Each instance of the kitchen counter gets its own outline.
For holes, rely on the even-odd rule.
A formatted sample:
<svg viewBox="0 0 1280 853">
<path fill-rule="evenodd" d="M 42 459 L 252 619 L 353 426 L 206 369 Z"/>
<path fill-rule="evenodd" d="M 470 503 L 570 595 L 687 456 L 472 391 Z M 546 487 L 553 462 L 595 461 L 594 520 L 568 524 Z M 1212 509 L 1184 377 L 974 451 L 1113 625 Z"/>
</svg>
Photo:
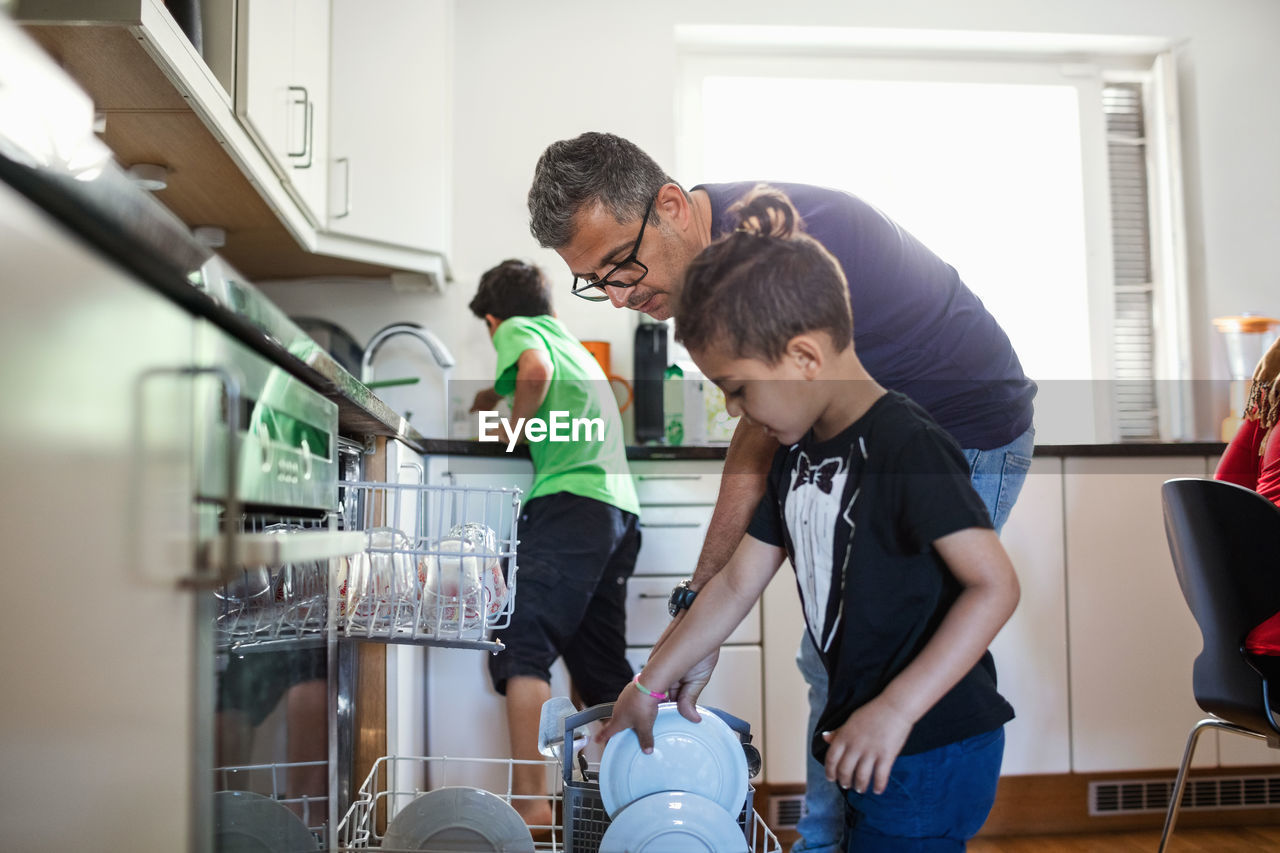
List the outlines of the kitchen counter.
<svg viewBox="0 0 1280 853">
<path fill-rule="evenodd" d="M 1221 442 L 1130 442 L 1126 443 L 1054 445 L 1037 445 L 1033 454 L 1037 457 L 1110 457 L 1213 456 L 1223 452 L 1225 444 Z M 529 458 L 528 446 L 518 446 L 508 455 L 504 442 L 487 443 L 462 440 L 430 439 L 403 439 L 421 453 L 432 455 Z M 664 445 L 627 445 L 627 459 L 638 460 L 652 459 L 663 460 L 725 459 L 727 444 L 671 447 Z"/>
</svg>

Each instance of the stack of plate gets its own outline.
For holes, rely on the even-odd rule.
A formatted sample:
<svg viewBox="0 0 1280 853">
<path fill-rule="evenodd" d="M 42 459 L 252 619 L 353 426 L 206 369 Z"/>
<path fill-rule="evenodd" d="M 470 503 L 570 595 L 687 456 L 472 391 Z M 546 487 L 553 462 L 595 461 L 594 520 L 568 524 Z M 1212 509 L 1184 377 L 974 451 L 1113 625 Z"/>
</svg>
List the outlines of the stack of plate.
<svg viewBox="0 0 1280 853">
<path fill-rule="evenodd" d="M 599 775 L 601 800 L 611 820 L 601 840 L 600 853 L 747 853 L 746 835 L 738 821 L 746 800 L 748 780 L 747 760 L 738 736 L 715 714 L 699 707 L 702 722 L 692 723 L 681 716 L 674 703 L 660 704 L 653 731 L 654 752 L 644 755 L 634 730 L 623 731 L 609 740 L 602 756 Z"/>
</svg>

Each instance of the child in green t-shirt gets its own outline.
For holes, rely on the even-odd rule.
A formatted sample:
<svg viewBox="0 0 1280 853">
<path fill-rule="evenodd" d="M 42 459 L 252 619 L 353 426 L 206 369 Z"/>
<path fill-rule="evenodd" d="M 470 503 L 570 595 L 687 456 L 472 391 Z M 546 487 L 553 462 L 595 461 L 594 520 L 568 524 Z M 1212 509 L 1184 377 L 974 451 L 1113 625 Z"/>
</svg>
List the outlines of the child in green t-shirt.
<svg viewBox="0 0 1280 853">
<path fill-rule="evenodd" d="M 623 432 L 617 402 L 602 368 L 553 313 L 549 289 L 541 271 L 531 264 L 510 259 L 485 272 L 469 308 L 487 324 L 498 357 L 494 389 L 477 394 L 472 411 L 492 409 L 499 397 L 512 395 L 511 425 L 536 419 L 548 425 L 578 422 L 583 427 L 526 433 L 536 476 L 520 517 L 518 594 L 509 627 L 498 634 L 506 649 L 488 659 L 494 688 L 505 696 L 513 759 L 538 760 L 537 737 L 541 707 L 550 697 L 550 665 L 562 656 L 580 698 L 589 706 L 613 700 L 634 675 L 625 657 L 625 596 L 639 548 L 638 501 L 626 462 Z M 550 803 L 535 796 L 546 793 L 543 767 L 515 765 L 512 794 L 536 797 L 512 801 L 530 826 L 551 825 Z"/>
</svg>

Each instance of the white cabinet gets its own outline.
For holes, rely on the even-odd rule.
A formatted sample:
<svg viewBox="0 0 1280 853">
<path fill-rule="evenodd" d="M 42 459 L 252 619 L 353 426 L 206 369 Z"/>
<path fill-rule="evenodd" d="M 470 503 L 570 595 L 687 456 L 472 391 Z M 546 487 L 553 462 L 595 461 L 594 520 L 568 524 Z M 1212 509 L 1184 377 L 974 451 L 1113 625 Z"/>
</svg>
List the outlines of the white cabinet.
<svg viewBox="0 0 1280 853">
<path fill-rule="evenodd" d="M 1200 633 L 1180 591 L 1170 557 L 1163 525 L 1160 486 L 1165 480 L 1179 476 L 1205 477 L 1206 461 L 1201 457 L 1122 458 L 1073 458 L 1065 460 L 1065 535 L 1068 570 L 1067 610 L 1070 645 L 1070 691 L 1072 707 L 1072 769 L 1078 773 L 1177 767 L 1190 726 L 1203 715 L 1192 696 L 1192 664 L 1201 647 Z M 1218 756 L 1207 744 L 1197 751 L 1196 766 L 1213 766 Z"/>
<path fill-rule="evenodd" d="M 452 0 L 381 0 L 374 9 L 360 0 L 333 0 L 330 105 L 330 197 L 325 228 L 329 232 L 445 254 L 450 242 L 452 103 Z"/>
<path fill-rule="evenodd" d="M 991 645 L 997 671 L 999 691 L 1012 703 L 1017 717 L 1006 726 L 1006 744 L 1002 770 L 1003 775 L 1067 773 L 1071 771 L 1067 641 L 1066 566 L 1063 544 L 1063 490 L 1062 459 L 1052 457 L 1035 459 L 1000 539 L 1014 566 L 1022 590 L 1018 608 Z"/>
<path fill-rule="evenodd" d="M 269 159 L 285 187 L 298 202 L 313 225 L 322 225 L 326 214 L 329 119 L 329 46 L 330 12 L 328 0 L 239 0 L 236 50 L 237 60 L 235 109 L 242 122 Z"/>
<path fill-rule="evenodd" d="M 784 561 L 762 596 L 763 624 L 763 680 L 767 686 L 763 699 L 765 726 L 762 751 L 764 780 L 771 785 L 803 785 L 805 781 L 805 762 L 809 753 L 807 685 L 796 664 L 796 654 L 805 628 L 794 571 L 789 561 Z"/>
</svg>

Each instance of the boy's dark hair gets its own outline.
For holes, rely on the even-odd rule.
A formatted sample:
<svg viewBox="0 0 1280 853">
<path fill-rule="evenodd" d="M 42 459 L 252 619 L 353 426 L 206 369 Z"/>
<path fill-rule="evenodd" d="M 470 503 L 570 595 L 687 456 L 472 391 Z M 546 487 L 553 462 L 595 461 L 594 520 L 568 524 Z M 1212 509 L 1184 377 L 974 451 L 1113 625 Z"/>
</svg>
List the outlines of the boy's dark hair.
<svg viewBox="0 0 1280 853">
<path fill-rule="evenodd" d="M 735 357 L 760 359 L 774 365 L 781 357 L 789 340 L 798 334 L 820 331 L 828 333 L 838 353 L 851 344 L 853 323 L 846 279 L 837 260 L 820 244 L 802 231 L 803 221 L 785 194 L 762 183 L 729 209 L 728 214 L 739 223 L 735 230 L 708 246 L 690 263 L 675 310 L 676 336 L 690 351 L 704 350 L 712 344 L 727 346 Z"/>
<path fill-rule="evenodd" d="M 508 259 L 487 271 L 481 277 L 476 294 L 468 306 L 475 316 L 482 319 L 491 314 L 502 320 L 515 316 L 538 316 L 551 314 L 553 310 L 548 284 L 541 270 L 536 266 L 520 260 Z"/>
<path fill-rule="evenodd" d="M 640 218 L 661 187 L 674 181 L 648 154 L 626 139 L 608 133 L 588 132 L 571 139 L 558 141 L 548 146 L 538 160 L 533 181 L 527 197 L 531 233 L 543 248 L 562 248 L 574 238 L 573 219 L 584 204 L 599 203 L 620 223 Z M 650 221 L 656 221 L 657 213 L 653 212 Z"/>
</svg>

